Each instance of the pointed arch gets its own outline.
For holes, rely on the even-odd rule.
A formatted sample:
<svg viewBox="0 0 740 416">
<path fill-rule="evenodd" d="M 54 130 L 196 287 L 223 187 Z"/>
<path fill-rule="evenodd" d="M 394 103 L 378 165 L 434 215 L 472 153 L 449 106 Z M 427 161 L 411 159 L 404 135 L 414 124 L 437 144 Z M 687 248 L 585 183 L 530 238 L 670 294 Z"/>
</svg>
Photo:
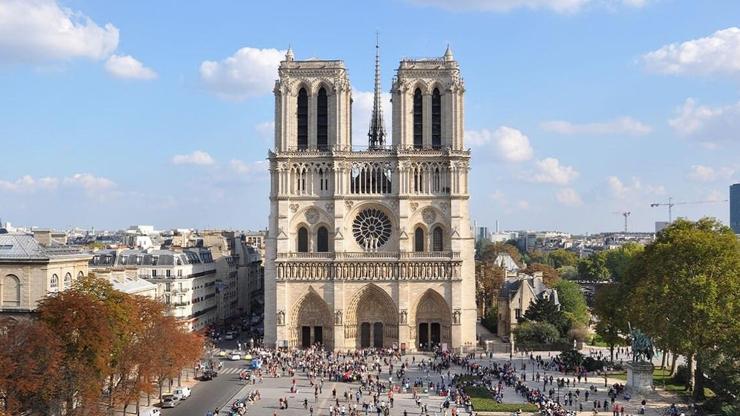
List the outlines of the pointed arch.
<svg viewBox="0 0 740 416">
<path fill-rule="evenodd" d="M 414 335 L 416 347 L 422 350 L 430 349 L 442 343 L 451 343 L 451 311 L 449 305 L 441 294 L 430 288 L 424 292 L 414 306 L 411 316 L 413 320 Z"/>
<path fill-rule="evenodd" d="M 323 225 L 318 227 L 316 235 L 316 252 L 329 252 L 329 240 L 328 229 Z"/>
<path fill-rule="evenodd" d="M 444 232 L 441 226 L 438 225 L 433 228 L 432 235 L 432 246 L 431 251 L 440 252 L 444 251 Z"/>
<path fill-rule="evenodd" d="M 309 251 L 308 230 L 306 226 L 300 226 L 297 231 L 297 244 L 296 251 L 301 253 L 305 253 Z"/>
<path fill-rule="evenodd" d="M 316 291 L 311 285 L 308 290 L 295 302 L 290 317 L 290 345 L 296 347 L 306 347 L 314 344 L 319 343 L 325 346 L 329 349 L 333 349 L 333 325 L 331 309 L 327 303 Z"/>
<path fill-rule="evenodd" d="M 376 285 L 371 283 L 364 286 L 357 291 L 348 305 L 345 323 L 345 337 L 349 345 L 355 344 L 358 349 L 371 346 L 387 348 L 398 343 L 398 309 L 396 304 L 388 293 Z M 358 327 L 363 331 L 374 331 L 374 336 L 367 335 L 364 340 L 362 334 L 358 334 Z M 381 346 L 373 342 L 363 345 L 363 341 L 378 340 Z M 382 336 L 376 332 L 382 330 Z"/>
<path fill-rule="evenodd" d="M 320 150 L 327 150 L 328 146 L 328 100 L 326 88 L 322 85 L 318 91 L 317 98 L 316 128 L 317 134 L 317 148 Z"/>
<path fill-rule="evenodd" d="M 305 87 L 301 87 L 298 93 L 297 102 L 297 146 L 299 150 L 303 150 L 307 149 L 308 145 L 308 94 Z"/>
<path fill-rule="evenodd" d="M 414 92 L 413 99 L 413 144 L 414 148 L 419 149 L 423 147 L 423 95 L 421 89 L 417 87 Z"/>
<path fill-rule="evenodd" d="M 425 252 L 425 234 L 424 229 L 420 226 L 416 226 L 414 233 L 414 252 Z"/>
<path fill-rule="evenodd" d="M 432 93 L 432 106 L 431 111 L 432 115 L 431 124 L 431 132 L 432 146 L 435 150 L 441 148 L 442 141 L 441 134 L 442 129 L 441 128 L 442 120 L 441 113 L 442 109 L 441 102 L 441 95 L 439 89 L 435 87 Z"/>
</svg>

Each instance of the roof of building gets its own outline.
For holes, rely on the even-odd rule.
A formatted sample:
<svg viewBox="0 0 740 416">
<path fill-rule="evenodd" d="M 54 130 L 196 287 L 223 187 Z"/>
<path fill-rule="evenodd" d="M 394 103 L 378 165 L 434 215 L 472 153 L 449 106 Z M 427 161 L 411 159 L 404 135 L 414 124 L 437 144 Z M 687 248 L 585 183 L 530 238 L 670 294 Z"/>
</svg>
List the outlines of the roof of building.
<svg viewBox="0 0 740 416">
<path fill-rule="evenodd" d="M 140 293 L 145 291 L 156 290 L 157 285 L 149 282 L 144 279 L 132 279 L 126 278 L 123 282 L 119 282 L 114 280 L 112 282 L 113 288 L 120 291 L 125 293 L 132 294 Z"/>
<path fill-rule="evenodd" d="M 128 266 L 170 266 L 190 264 L 212 263 L 213 259 L 209 250 L 202 248 L 187 248 L 182 251 L 168 250 L 146 250 L 134 249 L 114 250 L 110 249 L 106 250 L 101 250 L 95 253 L 90 261 L 90 266 L 99 267 Z"/>
<path fill-rule="evenodd" d="M 46 261 L 54 259 L 75 258 L 83 258 L 88 257 L 92 254 L 83 252 L 79 247 L 71 246 L 42 246 L 31 234 L 9 233 L 7 234 L 0 234 L 0 261 L 27 261 L 31 260 L 40 261 Z"/>
<path fill-rule="evenodd" d="M 501 297 L 510 298 L 520 290 L 523 284 L 526 284 L 536 297 L 540 299 L 546 297 L 552 299 L 556 305 L 559 305 L 559 300 L 557 291 L 546 286 L 542 278 L 523 274 L 519 274 L 518 276 L 506 278 L 501 290 Z"/>
</svg>

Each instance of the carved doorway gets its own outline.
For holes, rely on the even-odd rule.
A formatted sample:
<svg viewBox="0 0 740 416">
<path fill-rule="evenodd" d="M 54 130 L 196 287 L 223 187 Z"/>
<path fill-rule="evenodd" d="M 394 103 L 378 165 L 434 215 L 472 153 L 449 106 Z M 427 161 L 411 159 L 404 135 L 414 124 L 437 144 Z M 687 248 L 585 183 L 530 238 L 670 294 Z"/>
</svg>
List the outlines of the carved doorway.
<svg viewBox="0 0 740 416">
<path fill-rule="evenodd" d="M 414 315 L 415 323 L 414 327 L 417 329 L 416 340 L 416 345 L 419 350 L 430 350 L 437 348 L 446 343 L 449 348 L 451 340 L 451 310 L 444 298 L 437 292 L 429 288 L 421 297 L 417 303 Z"/>
<path fill-rule="evenodd" d="M 290 333 L 290 345 L 294 347 L 307 348 L 313 345 L 319 344 L 328 349 L 333 349 L 333 316 L 326 302 L 310 287 L 308 292 L 296 302 L 292 312 L 290 325 L 292 326 Z"/>
<path fill-rule="evenodd" d="M 360 347 L 363 348 L 369 348 L 370 346 L 370 334 L 371 330 L 370 323 L 365 322 L 360 325 L 361 329 L 360 340 Z"/>
<path fill-rule="evenodd" d="M 345 335 L 348 345 L 355 345 L 355 348 L 388 348 L 398 343 L 398 310 L 394 301 L 384 290 L 373 284 L 367 284 L 356 292 L 347 308 L 347 318 L 345 322 Z"/>
</svg>

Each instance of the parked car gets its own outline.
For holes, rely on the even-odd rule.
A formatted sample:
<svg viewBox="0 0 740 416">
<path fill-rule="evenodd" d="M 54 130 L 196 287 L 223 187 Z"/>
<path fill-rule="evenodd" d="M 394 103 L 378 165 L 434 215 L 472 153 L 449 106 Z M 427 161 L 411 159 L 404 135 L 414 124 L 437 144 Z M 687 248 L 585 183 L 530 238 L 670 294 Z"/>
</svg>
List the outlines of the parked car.
<svg viewBox="0 0 740 416">
<path fill-rule="evenodd" d="M 191 389 L 187 387 L 181 387 L 176 389 L 173 393 L 174 396 L 180 400 L 186 400 L 191 394 Z"/>
<path fill-rule="evenodd" d="M 153 407 L 144 407 L 140 409 L 140 416 L 161 416 L 161 412 L 160 409 Z"/>
<path fill-rule="evenodd" d="M 164 408 L 174 408 L 178 403 L 179 405 L 179 399 L 173 395 L 164 395 L 162 396 L 161 407 Z"/>
</svg>

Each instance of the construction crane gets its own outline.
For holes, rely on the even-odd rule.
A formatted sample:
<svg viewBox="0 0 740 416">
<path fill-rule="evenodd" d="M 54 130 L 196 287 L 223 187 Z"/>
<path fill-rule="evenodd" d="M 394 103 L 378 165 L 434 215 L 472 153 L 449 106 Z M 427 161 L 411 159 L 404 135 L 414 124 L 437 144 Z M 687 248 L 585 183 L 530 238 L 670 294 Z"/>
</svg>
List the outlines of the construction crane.
<svg viewBox="0 0 740 416">
<path fill-rule="evenodd" d="M 649 207 L 655 207 L 666 206 L 668 207 L 669 223 L 673 222 L 672 221 L 672 208 L 677 205 L 702 204 L 715 203 L 724 202 L 728 202 L 728 200 L 713 200 L 695 201 L 691 201 L 673 202 L 673 198 L 669 197 L 667 203 L 651 203 Z"/>
<path fill-rule="evenodd" d="M 628 231 L 628 218 L 631 214 L 631 212 L 627 211 L 615 211 L 617 212 L 613 212 L 613 214 L 618 214 L 623 216 L 624 218 L 624 232 L 627 233 Z"/>
</svg>

